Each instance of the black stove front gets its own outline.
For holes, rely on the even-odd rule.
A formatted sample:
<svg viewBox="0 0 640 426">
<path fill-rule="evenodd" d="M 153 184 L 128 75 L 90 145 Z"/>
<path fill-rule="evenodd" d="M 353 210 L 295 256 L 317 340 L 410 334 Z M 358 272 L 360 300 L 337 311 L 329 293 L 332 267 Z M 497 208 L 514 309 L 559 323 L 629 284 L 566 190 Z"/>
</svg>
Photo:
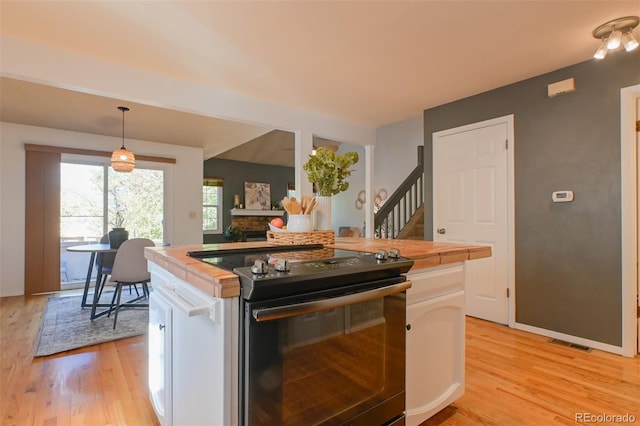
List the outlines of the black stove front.
<svg viewBox="0 0 640 426">
<path fill-rule="evenodd" d="M 239 416 L 241 425 L 377 425 L 404 424 L 405 392 L 406 291 L 411 285 L 403 274 L 414 264 L 394 251 L 373 253 L 333 249 L 316 245 L 311 246 L 291 246 L 190 253 L 194 257 L 216 266 L 231 270 L 238 275 L 241 283 L 239 338 Z"/>
</svg>

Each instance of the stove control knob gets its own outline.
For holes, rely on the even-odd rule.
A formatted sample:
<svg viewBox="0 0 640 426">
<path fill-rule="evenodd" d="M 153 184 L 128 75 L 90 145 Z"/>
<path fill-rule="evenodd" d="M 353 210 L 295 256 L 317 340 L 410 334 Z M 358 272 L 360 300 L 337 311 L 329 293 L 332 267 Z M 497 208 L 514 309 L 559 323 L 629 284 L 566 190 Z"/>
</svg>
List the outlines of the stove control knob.
<svg viewBox="0 0 640 426">
<path fill-rule="evenodd" d="M 382 261 L 387 260 L 387 252 L 383 249 L 379 249 L 375 255 L 375 259 L 379 261 Z"/>
<path fill-rule="evenodd" d="M 280 272 L 286 272 L 290 271 L 289 262 L 285 259 L 278 259 L 274 266 L 275 271 Z"/>
<path fill-rule="evenodd" d="M 265 262 L 261 260 L 257 259 L 259 260 L 255 260 L 254 264 L 251 267 L 251 272 L 256 275 L 262 275 L 267 273 L 267 266 Z"/>
<path fill-rule="evenodd" d="M 388 254 L 388 257 L 391 259 L 397 259 L 400 257 L 400 253 L 399 249 L 395 248 L 390 248 L 390 250 Z"/>
</svg>

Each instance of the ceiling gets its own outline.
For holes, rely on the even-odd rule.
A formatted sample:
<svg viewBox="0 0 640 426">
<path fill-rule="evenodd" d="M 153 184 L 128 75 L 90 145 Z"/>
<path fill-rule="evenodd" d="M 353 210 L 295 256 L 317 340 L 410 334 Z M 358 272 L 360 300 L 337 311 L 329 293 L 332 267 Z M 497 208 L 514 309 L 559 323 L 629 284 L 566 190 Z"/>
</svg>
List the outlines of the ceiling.
<svg viewBox="0 0 640 426">
<path fill-rule="evenodd" d="M 178 1 L 131 1 L 113 2 L 21 1 L 3 0 L 0 4 L 0 34 L 147 72 L 276 103 L 376 128 L 421 114 L 423 110 L 590 59 L 598 44 L 590 32 L 604 22 L 621 16 L 640 15 L 640 1 L 519 1 Z M 272 129 L 128 102 L 127 138 L 201 147 L 207 157 L 217 155 L 258 162 L 293 162 L 293 134 Z M 0 80 L 0 118 L 4 121 L 121 137 L 121 114 L 116 108 L 123 101 L 5 77 Z M 228 151 L 250 140 L 252 145 Z M 267 146 L 280 150 L 278 155 L 266 150 Z"/>
</svg>

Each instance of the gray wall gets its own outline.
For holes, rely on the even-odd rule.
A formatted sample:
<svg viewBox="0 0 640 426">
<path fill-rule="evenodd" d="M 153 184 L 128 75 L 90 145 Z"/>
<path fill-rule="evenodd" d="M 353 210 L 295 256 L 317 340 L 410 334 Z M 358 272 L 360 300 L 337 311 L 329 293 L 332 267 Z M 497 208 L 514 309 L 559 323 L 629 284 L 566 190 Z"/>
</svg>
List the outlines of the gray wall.
<svg viewBox="0 0 640 426">
<path fill-rule="evenodd" d="M 517 322 L 614 345 L 621 346 L 621 275 L 620 88 L 640 84 L 640 49 L 632 53 L 616 52 L 599 61 L 591 60 L 471 97 L 424 111 L 425 161 L 427 181 L 432 177 L 432 133 L 455 127 L 514 113 L 515 142 L 515 252 L 516 318 Z M 572 77 L 576 80 L 576 91 L 553 98 L 547 98 L 547 84 Z M 570 188 L 575 194 L 575 202 L 554 205 L 551 201 L 551 191 Z M 432 216 L 425 214 L 425 239 L 432 239 Z M 427 184 L 425 212 L 432 212 L 432 187 Z"/>
<path fill-rule="evenodd" d="M 252 163 L 211 158 L 204 162 L 204 178 L 223 178 L 223 230 L 227 228 L 231 222 L 230 210 L 233 208 L 234 194 L 239 194 L 241 202 L 244 205 L 244 182 L 254 182 L 269 183 L 272 202 L 281 200 L 286 196 L 287 184 L 295 184 L 295 169 L 291 167 L 271 166 Z M 203 237 L 203 243 L 213 243 L 224 242 L 224 235 L 208 234 Z"/>
</svg>

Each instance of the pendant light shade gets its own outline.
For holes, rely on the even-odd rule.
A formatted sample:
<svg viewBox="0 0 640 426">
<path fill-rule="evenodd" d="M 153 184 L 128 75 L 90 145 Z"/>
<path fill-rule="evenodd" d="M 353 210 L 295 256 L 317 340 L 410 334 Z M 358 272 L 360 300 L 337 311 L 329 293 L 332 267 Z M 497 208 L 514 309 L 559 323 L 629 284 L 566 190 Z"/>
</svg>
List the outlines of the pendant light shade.
<svg viewBox="0 0 640 426">
<path fill-rule="evenodd" d="M 124 143 L 124 115 L 126 111 L 129 111 L 129 108 L 122 106 L 117 107 L 122 113 L 122 144 L 121 148 L 114 150 L 111 157 L 111 165 L 114 171 L 121 172 L 130 172 L 134 170 L 135 166 L 135 156 L 133 152 L 126 149 Z"/>
</svg>

